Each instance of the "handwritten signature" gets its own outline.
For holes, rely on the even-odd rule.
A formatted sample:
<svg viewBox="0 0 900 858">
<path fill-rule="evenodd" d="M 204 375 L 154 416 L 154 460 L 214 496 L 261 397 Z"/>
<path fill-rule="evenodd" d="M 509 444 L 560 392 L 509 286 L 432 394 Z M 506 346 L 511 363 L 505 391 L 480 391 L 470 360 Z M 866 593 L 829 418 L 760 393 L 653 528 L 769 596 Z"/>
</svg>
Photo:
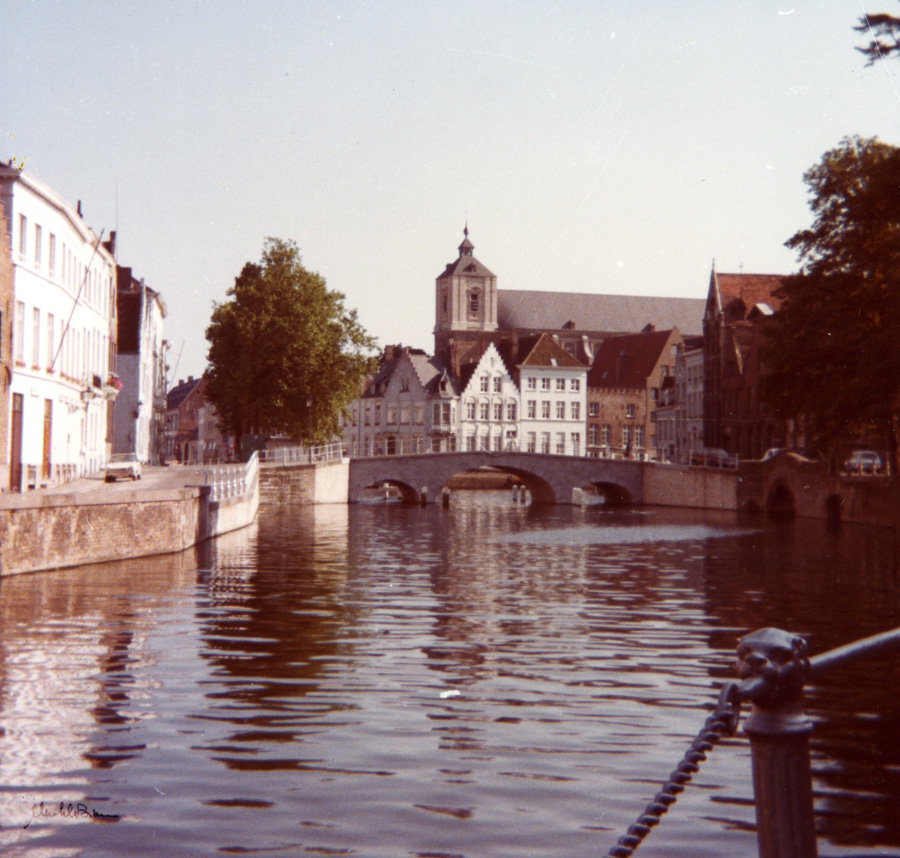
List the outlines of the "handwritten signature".
<svg viewBox="0 0 900 858">
<path fill-rule="evenodd" d="M 22 827 L 26 830 L 35 819 L 64 818 L 98 820 L 115 820 L 121 818 L 117 815 L 101 813 L 93 808 L 89 808 L 84 802 L 68 802 L 62 801 L 57 805 L 46 806 L 42 800 L 40 803 L 34 803 L 32 807 L 32 818 Z"/>
</svg>

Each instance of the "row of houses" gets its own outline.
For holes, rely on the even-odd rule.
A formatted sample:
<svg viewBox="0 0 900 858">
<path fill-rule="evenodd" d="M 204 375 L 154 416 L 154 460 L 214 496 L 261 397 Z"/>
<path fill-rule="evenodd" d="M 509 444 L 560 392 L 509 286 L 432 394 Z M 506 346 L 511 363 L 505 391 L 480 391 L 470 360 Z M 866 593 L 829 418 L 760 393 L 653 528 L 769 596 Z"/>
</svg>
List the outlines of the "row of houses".
<svg viewBox="0 0 900 858">
<path fill-rule="evenodd" d="M 102 471 L 112 453 L 134 453 L 143 463 L 162 461 L 173 444 L 165 435 L 167 353 L 169 345 L 162 333 L 167 310 L 161 295 L 135 276 L 131 268 L 117 264 L 116 233 L 94 232 L 84 219 L 80 202 L 73 206 L 53 190 L 11 163 L 0 165 L 0 490 L 17 492 L 60 483 Z"/>
<path fill-rule="evenodd" d="M 569 455 L 633 457 L 686 462 L 705 448 L 722 447 L 742 457 L 760 457 L 769 446 L 785 446 L 789 425 L 768 415 L 758 396 L 763 323 L 776 310 L 780 275 L 719 274 L 713 265 L 706 299 L 671 298 L 508 290 L 499 289 L 496 276 L 475 257 L 467 228 L 456 258 L 435 280 L 434 354 L 398 345 L 385 348 L 379 371 L 368 381 L 359 399 L 351 404 L 344 426 L 344 441 L 352 455 L 364 456 L 459 450 L 512 450 Z"/>
</svg>

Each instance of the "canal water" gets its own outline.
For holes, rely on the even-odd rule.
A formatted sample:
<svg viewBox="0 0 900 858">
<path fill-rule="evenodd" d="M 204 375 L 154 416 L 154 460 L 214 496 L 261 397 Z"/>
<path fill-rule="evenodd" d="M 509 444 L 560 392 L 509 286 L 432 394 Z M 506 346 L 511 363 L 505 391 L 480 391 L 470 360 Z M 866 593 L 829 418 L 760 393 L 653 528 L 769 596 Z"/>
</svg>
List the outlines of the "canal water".
<svg viewBox="0 0 900 858">
<path fill-rule="evenodd" d="M 0 583 L 0 852 L 7 857 L 293 855 L 443 858 L 567 858 L 605 855 L 666 779 L 711 709 L 721 683 L 732 676 L 737 638 L 770 624 L 807 635 L 812 654 L 900 624 L 897 540 L 891 531 L 846 527 L 832 533 L 817 521 L 774 526 L 760 519 L 656 509 L 534 508 L 513 504 L 506 492 L 457 493 L 449 509 L 382 503 L 263 511 L 254 527 L 181 555 L 4 579 Z M 900 670 L 895 659 L 878 658 L 840 670 L 808 694 L 808 710 L 816 723 L 812 753 L 821 856 L 900 856 Z M 718 746 L 678 802 L 639 850 L 639 856 L 753 856 L 756 852 L 748 744 L 741 732 Z"/>
</svg>

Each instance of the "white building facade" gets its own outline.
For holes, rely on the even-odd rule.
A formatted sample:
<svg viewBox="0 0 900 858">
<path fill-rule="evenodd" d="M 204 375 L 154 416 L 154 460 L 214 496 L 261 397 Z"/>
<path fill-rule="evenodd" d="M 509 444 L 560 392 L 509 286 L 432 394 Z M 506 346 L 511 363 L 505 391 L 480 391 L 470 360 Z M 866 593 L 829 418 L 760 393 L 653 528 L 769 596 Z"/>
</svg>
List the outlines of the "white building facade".
<svg viewBox="0 0 900 858">
<path fill-rule="evenodd" d="M 14 491 L 66 481 L 104 468 L 111 443 L 111 402 L 119 389 L 112 371 L 115 348 L 115 264 L 112 254 L 86 224 L 77 210 L 28 174 L 8 165 L 0 165 L 0 197 L 9 225 L 13 270 L 12 345 L 13 368 L 10 382 L 9 489 Z"/>
<path fill-rule="evenodd" d="M 547 334 L 542 334 L 518 368 L 521 402 L 521 438 L 520 449 L 526 452 L 578 456 L 586 456 L 587 380 L 587 367 L 567 352 Z"/>
<path fill-rule="evenodd" d="M 520 398 L 518 388 L 496 347 L 490 343 L 475 367 L 460 397 L 459 413 L 458 448 L 469 451 L 519 450 L 519 428 Z"/>
<path fill-rule="evenodd" d="M 158 464 L 162 450 L 163 416 L 166 406 L 166 358 L 169 344 L 163 337 L 163 321 L 167 314 L 165 303 L 159 293 L 133 278 L 131 269 L 119 266 L 117 270 L 117 304 L 118 326 L 116 370 L 121 386 L 114 408 L 113 429 L 113 453 L 135 453 L 142 463 Z"/>
</svg>

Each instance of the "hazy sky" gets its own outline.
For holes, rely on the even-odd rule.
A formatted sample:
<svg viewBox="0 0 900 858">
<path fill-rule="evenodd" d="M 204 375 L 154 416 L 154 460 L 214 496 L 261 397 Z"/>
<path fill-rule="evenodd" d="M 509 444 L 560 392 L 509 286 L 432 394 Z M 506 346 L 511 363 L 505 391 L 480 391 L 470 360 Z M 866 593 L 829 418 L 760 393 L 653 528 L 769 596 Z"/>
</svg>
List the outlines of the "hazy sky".
<svg viewBox="0 0 900 858">
<path fill-rule="evenodd" d="M 203 372 L 206 352 L 204 333 L 213 301 L 221 301 L 246 260 L 258 261 L 265 236 L 292 238 L 300 245 L 304 263 L 342 293 L 380 344 L 403 343 L 432 350 L 435 278 L 455 256 L 467 217 L 476 256 L 498 276 L 500 288 L 704 296 L 713 257 L 719 270 L 787 274 L 797 261 L 782 243 L 811 220 L 803 173 L 846 135 L 874 136 L 900 146 L 900 59 L 866 67 L 853 26 L 865 11 L 900 13 L 894 1 L 730 0 L 535 2 L 368 2 L 63 2 L 0 0 L 0 157 L 17 162 L 72 203 L 82 199 L 85 218 L 94 229 L 118 230 L 119 261 L 163 294 L 169 310 L 165 331 L 173 346 L 170 381 Z"/>
</svg>

